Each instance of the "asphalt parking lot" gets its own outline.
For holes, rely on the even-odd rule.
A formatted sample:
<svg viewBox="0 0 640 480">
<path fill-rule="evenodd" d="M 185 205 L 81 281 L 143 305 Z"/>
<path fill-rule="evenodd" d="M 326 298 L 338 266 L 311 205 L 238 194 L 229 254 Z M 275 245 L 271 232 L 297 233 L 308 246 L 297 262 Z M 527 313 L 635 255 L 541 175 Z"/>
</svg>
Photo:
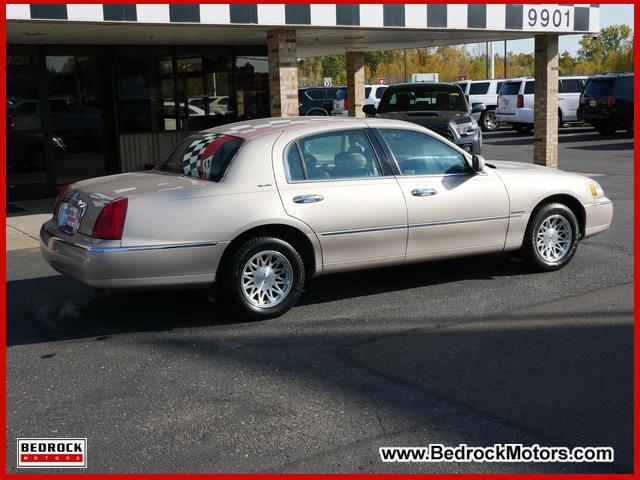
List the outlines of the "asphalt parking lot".
<svg viewBox="0 0 640 480">
<path fill-rule="evenodd" d="M 587 128 L 561 129 L 559 168 L 593 175 L 614 203 L 614 223 L 609 231 L 583 242 L 570 266 L 556 273 L 530 274 L 521 263 L 498 255 L 325 277 L 311 281 L 298 306 L 281 318 L 255 323 L 235 320 L 208 303 L 203 292 L 95 292 L 58 275 L 46 265 L 36 247 L 7 251 L 7 464 L 15 472 L 16 437 L 87 437 L 89 472 L 404 472 L 427 473 L 482 472 L 631 472 L 633 463 L 633 140 L 621 134 L 605 138 Z M 380 446 L 422 446 L 430 444 L 489 446 L 495 443 L 615 447 L 615 464 L 577 464 L 381 463 L 377 452 Z M 504 130 L 484 136 L 485 159 L 531 161 L 532 137 Z"/>
</svg>

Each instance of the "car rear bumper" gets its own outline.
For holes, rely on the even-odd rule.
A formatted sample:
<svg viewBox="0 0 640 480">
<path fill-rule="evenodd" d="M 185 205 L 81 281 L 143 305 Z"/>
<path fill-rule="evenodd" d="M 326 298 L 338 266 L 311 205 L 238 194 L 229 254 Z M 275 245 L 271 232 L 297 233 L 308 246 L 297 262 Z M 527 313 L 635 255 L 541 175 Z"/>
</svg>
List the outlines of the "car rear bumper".
<svg viewBox="0 0 640 480">
<path fill-rule="evenodd" d="M 43 257 L 54 269 L 83 283 L 98 288 L 140 288 L 198 286 L 206 286 L 214 283 L 217 267 L 227 242 L 208 242 L 125 247 L 114 245 L 114 242 L 101 242 L 78 233 L 72 237 L 59 230 L 55 222 L 51 220 L 43 225 L 40 232 L 40 244 Z"/>
<path fill-rule="evenodd" d="M 513 112 L 501 112 L 500 110 L 496 110 L 495 115 L 497 121 L 508 123 L 533 123 L 533 109 L 525 108 L 521 108 Z"/>
</svg>

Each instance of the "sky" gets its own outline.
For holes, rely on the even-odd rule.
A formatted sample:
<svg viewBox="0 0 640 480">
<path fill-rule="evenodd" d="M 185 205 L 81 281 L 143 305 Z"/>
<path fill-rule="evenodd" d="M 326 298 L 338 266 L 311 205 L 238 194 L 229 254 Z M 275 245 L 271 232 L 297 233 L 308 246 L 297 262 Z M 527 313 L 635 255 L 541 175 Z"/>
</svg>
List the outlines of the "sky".
<svg viewBox="0 0 640 480">
<path fill-rule="evenodd" d="M 614 24 L 626 24 L 633 28 L 633 21 L 634 13 L 632 4 L 600 4 L 600 27 L 602 28 Z M 560 53 L 567 51 L 572 54 L 575 54 L 579 48 L 579 41 L 583 35 L 564 35 L 559 37 L 559 49 Z M 507 49 L 516 53 L 532 53 L 534 49 L 534 43 L 533 39 L 524 39 L 522 40 L 514 40 L 508 42 Z M 503 41 L 494 43 L 494 52 L 499 53 L 503 53 L 504 49 Z"/>
</svg>

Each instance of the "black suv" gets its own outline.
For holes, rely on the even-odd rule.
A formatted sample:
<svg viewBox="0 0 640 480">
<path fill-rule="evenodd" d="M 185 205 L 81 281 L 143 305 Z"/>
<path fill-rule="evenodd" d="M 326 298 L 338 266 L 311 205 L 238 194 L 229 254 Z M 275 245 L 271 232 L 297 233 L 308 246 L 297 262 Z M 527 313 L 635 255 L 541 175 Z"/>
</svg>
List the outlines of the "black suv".
<svg viewBox="0 0 640 480">
<path fill-rule="evenodd" d="M 422 83 L 398 84 L 389 86 L 385 91 L 377 108 L 373 105 L 364 105 L 363 110 L 367 115 L 374 115 L 379 118 L 384 118 L 408 121 L 425 127 L 455 143 L 469 153 L 474 154 L 481 154 L 482 133 L 475 119 L 471 118 L 471 113 L 479 113 L 486 109 L 486 105 L 479 103 L 473 104 L 473 109 L 469 108 L 467 101 L 460 87 L 456 84 L 446 83 L 426 82 Z"/>
<path fill-rule="evenodd" d="M 619 128 L 623 128 L 631 134 L 633 133 L 633 106 L 634 94 L 633 90 L 634 80 L 634 73 L 608 73 L 601 75 L 597 75 L 589 78 L 581 95 L 578 111 L 578 118 L 590 124 L 602 134 L 609 135 L 614 133 Z"/>
<path fill-rule="evenodd" d="M 299 106 L 299 112 L 300 116 L 312 115 L 321 116 L 326 116 L 331 114 L 333 106 L 333 101 L 336 97 L 336 93 L 341 87 L 316 87 L 302 88 L 298 90 Z"/>
</svg>

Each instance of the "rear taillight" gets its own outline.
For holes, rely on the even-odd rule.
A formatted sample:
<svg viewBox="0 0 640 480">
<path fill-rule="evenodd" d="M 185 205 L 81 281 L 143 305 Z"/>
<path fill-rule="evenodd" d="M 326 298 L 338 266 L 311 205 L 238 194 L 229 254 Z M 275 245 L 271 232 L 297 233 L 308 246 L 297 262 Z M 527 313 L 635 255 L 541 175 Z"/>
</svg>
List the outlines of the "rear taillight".
<svg viewBox="0 0 640 480">
<path fill-rule="evenodd" d="M 613 95 L 609 95 L 607 99 L 607 104 L 609 108 L 613 108 L 615 106 L 615 102 L 616 100 L 614 96 Z"/>
<path fill-rule="evenodd" d="M 121 240 L 128 206 L 128 200 L 126 197 L 118 199 L 112 201 L 105 206 L 100 213 L 93 227 L 92 234 L 93 237 L 106 240 Z"/>
<path fill-rule="evenodd" d="M 343 109 L 346 110 L 348 110 L 349 104 L 348 99 L 344 99 L 343 103 L 344 105 Z"/>
<path fill-rule="evenodd" d="M 524 95 L 518 95 L 517 98 L 517 108 L 523 108 L 524 106 Z"/>
<path fill-rule="evenodd" d="M 12 116 L 8 116 L 7 121 L 7 128 L 10 129 L 15 129 L 16 126 L 14 118 Z"/>
<path fill-rule="evenodd" d="M 58 187 L 56 199 L 54 205 L 54 209 L 53 214 L 55 219 L 57 220 L 58 212 L 61 203 L 63 199 L 65 194 L 69 188 L 70 186 L 68 183 L 67 185 L 63 185 L 59 187 Z"/>
</svg>

